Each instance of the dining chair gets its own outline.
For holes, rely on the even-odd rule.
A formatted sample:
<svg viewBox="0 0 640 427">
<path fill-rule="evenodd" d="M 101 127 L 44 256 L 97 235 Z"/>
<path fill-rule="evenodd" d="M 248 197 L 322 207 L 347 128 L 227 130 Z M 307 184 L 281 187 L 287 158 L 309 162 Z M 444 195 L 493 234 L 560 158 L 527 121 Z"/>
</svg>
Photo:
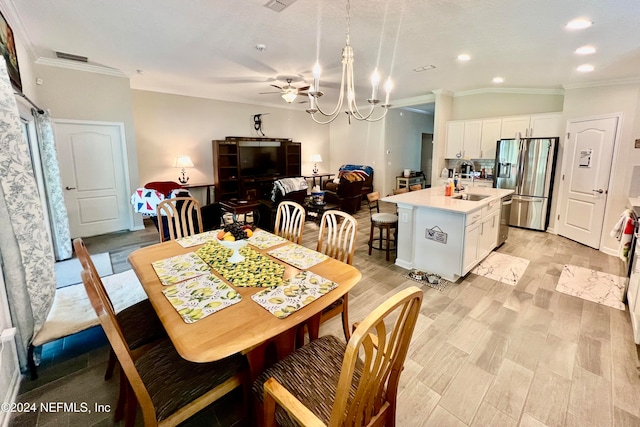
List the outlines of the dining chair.
<svg viewBox="0 0 640 427">
<path fill-rule="evenodd" d="M 412 286 L 393 295 L 374 310 L 358 325 L 347 344 L 333 336 L 324 336 L 298 349 L 260 374 L 251 387 L 257 402 L 263 401 L 264 427 L 283 426 L 395 426 L 395 421 L 398 384 L 422 302 L 423 293 L 417 286 Z"/>
<path fill-rule="evenodd" d="M 174 240 L 203 232 L 200 204 L 196 199 L 189 197 L 176 197 L 164 200 L 158 204 L 157 209 L 158 227 L 161 242 L 168 240 Z M 166 225 L 164 220 L 166 217 Z"/>
<path fill-rule="evenodd" d="M 322 217 L 319 231 L 317 247 L 316 250 L 346 264 L 352 265 L 355 251 L 355 247 L 357 232 L 357 220 L 348 213 L 336 210 L 327 210 Z M 320 323 L 323 323 L 341 313 L 345 338 L 348 342 L 350 335 L 350 329 L 348 319 L 348 294 L 346 294 L 322 312 Z"/>
<path fill-rule="evenodd" d="M 140 354 L 147 350 L 149 345 L 167 336 L 160 320 L 148 299 L 139 302 L 116 313 L 107 291 L 104 287 L 100 290 L 104 295 L 104 299 L 110 310 L 115 313 L 115 317 L 120 325 L 124 339 L 130 351 Z M 73 240 L 74 250 L 83 269 L 89 270 L 94 277 L 99 277 L 98 273 L 84 242 L 81 238 L 77 238 Z M 123 416 L 126 397 L 126 378 L 121 376 L 120 393 L 115 412 L 115 418 L 118 422 Z M 104 378 L 107 380 L 111 378 L 117 361 L 113 348 L 111 348 Z"/>
<path fill-rule="evenodd" d="M 274 234 L 275 234 L 295 243 L 300 244 L 302 243 L 302 239 L 306 214 L 304 207 L 297 203 L 292 201 L 283 201 L 278 205 L 274 230 Z"/>
<path fill-rule="evenodd" d="M 244 401 L 248 401 L 248 365 L 245 357 L 237 354 L 218 361 L 207 363 L 195 363 L 187 361 L 180 356 L 168 338 L 158 342 L 142 354 L 136 354 L 129 349 L 120 324 L 107 298 L 101 280 L 88 269 L 83 269 L 81 276 L 90 301 L 109 341 L 141 409 L 145 426 L 175 426 L 192 416 L 226 394 L 240 386 L 244 387 Z M 134 424 L 137 406 L 132 399 L 127 399 L 127 426 Z"/>
<path fill-rule="evenodd" d="M 403 188 L 399 188 L 393 189 L 393 194 L 395 195 L 409 192 L 409 188 L 405 187 L 401 187 Z"/>
<path fill-rule="evenodd" d="M 369 249 L 367 254 L 371 255 L 372 249 L 385 250 L 386 254 L 386 261 L 390 261 L 391 244 L 393 240 L 394 248 L 397 247 L 397 237 L 398 215 L 393 213 L 381 213 L 379 208 L 380 192 L 373 192 L 366 195 L 369 209 L 371 225 L 370 228 L 370 234 L 368 244 Z M 379 229 L 379 237 L 374 238 L 374 232 L 376 228 Z M 376 248 L 373 242 L 377 240 L 379 244 Z M 391 233 L 394 229 L 394 236 L 391 240 Z M 385 247 L 383 247 L 383 241 L 387 241 Z"/>
</svg>

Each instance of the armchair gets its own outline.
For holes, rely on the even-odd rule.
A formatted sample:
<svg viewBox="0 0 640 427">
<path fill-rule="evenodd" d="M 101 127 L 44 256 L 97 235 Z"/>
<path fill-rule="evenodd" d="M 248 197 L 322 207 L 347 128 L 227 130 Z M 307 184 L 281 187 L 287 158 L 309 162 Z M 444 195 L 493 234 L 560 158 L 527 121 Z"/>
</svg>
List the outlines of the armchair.
<svg viewBox="0 0 640 427">
<path fill-rule="evenodd" d="M 327 183 L 325 187 L 325 202 L 338 205 L 339 209 L 345 212 L 352 214 L 356 213 L 360 208 L 362 197 L 362 188 L 365 181 L 363 177 L 358 174 L 350 172 L 345 172 L 340 176 L 338 185 L 333 182 Z"/>
<path fill-rule="evenodd" d="M 340 166 L 338 172 L 338 176 L 335 181 L 328 181 L 325 185 L 325 190 L 333 191 L 336 192 L 339 185 L 339 179 L 344 175 L 348 173 L 355 174 L 361 177 L 363 181 L 361 192 L 362 196 L 365 196 L 373 191 L 373 175 L 374 171 L 372 167 L 364 165 L 347 164 Z"/>
</svg>

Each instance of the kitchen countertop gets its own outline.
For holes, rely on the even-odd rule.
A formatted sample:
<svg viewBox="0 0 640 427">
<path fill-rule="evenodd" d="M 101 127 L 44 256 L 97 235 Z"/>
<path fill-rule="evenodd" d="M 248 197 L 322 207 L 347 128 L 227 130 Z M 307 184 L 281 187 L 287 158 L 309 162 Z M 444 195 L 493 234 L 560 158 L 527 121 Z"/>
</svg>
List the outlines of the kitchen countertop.
<svg viewBox="0 0 640 427">
<path fill-rule="evenodd" d="M 457 199 L 444 195 L 445 189 L 444 185 L 416 191 L 385 197 L 380 200 L 393 203 L 400 205 L 409 205 L 413 206 L 444 210 L 466 214 L 474 211 L 492 202 L 498 201 L 503 197 L 512 193 L 515 191 L 508 189 L 500 189 L 484 187 L 474 187 L 468 188 L 463 191 L 454 193 L 454 194 L 477 194 L 490 196 L 482 200 L 474 201 Z"/>
</svg>

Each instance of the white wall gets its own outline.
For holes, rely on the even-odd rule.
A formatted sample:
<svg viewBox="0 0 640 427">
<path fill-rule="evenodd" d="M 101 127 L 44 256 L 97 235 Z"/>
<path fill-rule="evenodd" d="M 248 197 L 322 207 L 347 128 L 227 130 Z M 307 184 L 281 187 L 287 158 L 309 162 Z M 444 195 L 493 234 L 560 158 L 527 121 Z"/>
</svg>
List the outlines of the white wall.
<svg viewBox="0 0 640 427">
<path fill-rule="evenodd" d="M 564 100 L 563 115 L 565 121 L 573 119 L 592 117 L 607 114 L 622 113 L 622 119 L 620 124 L 619 137 L 614 154 L 611 178 L 609 185 L 601 246 L 601 250 L 613 254 L 617 253 L 618 243 L 616 239 L 609 236 L 609 232 L 617 220 L 621 212 L 625 209 L 631 183 L 631 174 L 634 165 L 640 165 L 640 149 L 634 148 L 634 139 L 640 139 L 640 83 L 611 85 L 588 88 L 572 89 L 566 89 Z M 565 140 L 561 139 L 561 147 L 558 158 L 558 171 L 562 174 L 561 168 L 563 157 L 563 149 Z M 552 216 L 549 227 L 554 227 L 557 201 L 557 197 L 552 207 Z M 561 180 L 556 179 L 556 187 L 553 194 L 559 194 L 558 188 Z"/>
<path fill-rule="evenodd" d="M 252 137 L 261 136 L 254 129 L 253 115 L 262 114 L 264 137 L 279 138 L 289 138 L 302 143 L 302 175 L 311 175 L 313 166 L 311 159 L 312 154 L 320 154 L 326 162 L 319 165 L 320 170 L 329 170 L 329 126 L 318 125 L 303 111 L 273 108 L 154 92 L 133 90 L 132 95 L 133 112 L 138 152 L 138 162 L 141 185 L 151 181 L 166 180 L 176 181 L 180 171 L 172 167 L 176 155 L 183 154 L 191 156 L 196 167 L 187 171 L 190 178 L 190 183 L 213 182 L 213 165 L 212 140 L 223 139 L 228 136 Z"/>
<path fill-rule="evenodd" d="M 534 93 L 487 93 L 464 95 L 456 94 L 453 99 L 451 120 L 461 120 L 494 117 L 555 112 L 562 111 L 563 105 L 563 95 L 544 92 L 540 94 Z"/>
</svg>

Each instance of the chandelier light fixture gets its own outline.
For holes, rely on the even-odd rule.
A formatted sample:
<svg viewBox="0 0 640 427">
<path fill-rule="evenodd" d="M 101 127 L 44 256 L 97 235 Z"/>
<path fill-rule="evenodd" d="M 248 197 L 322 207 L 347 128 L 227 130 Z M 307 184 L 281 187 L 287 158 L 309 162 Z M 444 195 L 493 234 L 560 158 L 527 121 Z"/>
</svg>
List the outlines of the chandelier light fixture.
<svg viewBox="0 0 640 427">
<path fill-rule="evenodd" d="M 314 79 L 313 86 L 309 88 L 309 109 L 306 110 L 315 122 L 321 124 L 327 124 L 332 122 L 341 113 L 346 94 L 347 108 L 345 112 L 349 115 L 349 118 L 353 117 L 358 120 L 372 122 L 378 121 L 385 117 L 390 106 L 389 102 L 389 98 L 392 87 L 392 83 L 389 77 L 385 84 L 386 97 L 384 104 L 380 104 L 384 112 L 379 117 L 373 118 L 374 108 L 381 102 L 378 98 L 378 92 L 380 80 L 380 76 L 376 68 L 373 73 L 371 79 L 372 89 L 371 98 L 366 100 L 370 105 L 369 111 L 364 114 L 357 108 L 354 80 L 354 74 L 353 70 L 354 58 L 353 48 L 350 44 L 350 0 L 346 1 L 346 17 L 347 23 L 346 40 L 346 44 L 342 51 L 342 73 L 338 103 L 333 111 L 329 113 L 325 112 L 320 106 L 318 100 L 324 94 L 319 90 L 320 66 L 317 62 L 313 69 L 313 75 Z M 316 117 L 317 112 L 326 118 L 326 120 Z"/>
</svg>

